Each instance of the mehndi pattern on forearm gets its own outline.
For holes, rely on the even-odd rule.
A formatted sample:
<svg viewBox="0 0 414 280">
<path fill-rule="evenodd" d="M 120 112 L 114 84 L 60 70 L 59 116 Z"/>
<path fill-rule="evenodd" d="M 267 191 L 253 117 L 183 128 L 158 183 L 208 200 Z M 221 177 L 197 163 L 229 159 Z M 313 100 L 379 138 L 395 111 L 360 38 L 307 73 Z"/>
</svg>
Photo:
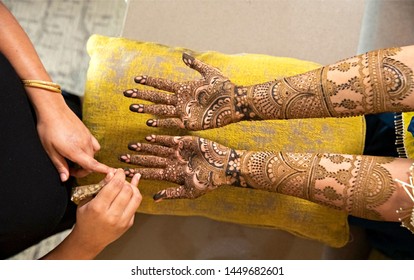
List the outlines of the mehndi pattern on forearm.
<svg viewBox="0 0 414 280">
<path fill-rule="evenodd" d="M 402 48 L 391 48 L 382 50 L 374 51 L 350 58 L 331 65 L 313 70 L 299 75 L 283 78 L 275 81 L 257 85 L 248 88 L 247 93 L 248 111 L 257 118 L 266 119 L 281 119 L 327 117 L 343 117 L 384 112 L 399 112 L 411 110 L 403 100 L 414 91 L 413 71 L 403 63 L 393 58 L 400 52 Z"/>
<path fill-rule="evenodd" d="M 383 157 L 366 156 L 361 158 L 359 164 L 360 164 L 354 185 L 351 213 L 356 216 L 360 216 L 375 220 L 381 220 L 380 214 L 374 209 L 381 205 L 390 198 L 394 191 L 396 190 L 395 183 L 391 175 L 386 169 L 382 167 L 382 164 L 389 163 L 395 159 Z"/>
<path fill-rule="evenodd" d="M 298 76 L 286 78 L 269 83 L 253 86 L 248 93 L 251 107 L 254 112 L 263 119 L 281 119 L 304 118 L 312 118 L 317 117 L 332 116 L 329 107 L 324 98 L 321 75 L 322 69 L 317 69 Z"/>
<path fill-rule="evenodd" d="M 346 211 L 352 215 L 377 220 L 383 220 L 377 209 L 389 199 L 395 190 L 395 186 L 390 174 L 382 165 L 392 161 L 392 159 L 380 157 L 349 155 L 311 154 L 272 152 L 248 152 L 242 155 L 240 172 L 249 187 L 285 194 L 305 199 L 319 204 Z"/>
</svg>

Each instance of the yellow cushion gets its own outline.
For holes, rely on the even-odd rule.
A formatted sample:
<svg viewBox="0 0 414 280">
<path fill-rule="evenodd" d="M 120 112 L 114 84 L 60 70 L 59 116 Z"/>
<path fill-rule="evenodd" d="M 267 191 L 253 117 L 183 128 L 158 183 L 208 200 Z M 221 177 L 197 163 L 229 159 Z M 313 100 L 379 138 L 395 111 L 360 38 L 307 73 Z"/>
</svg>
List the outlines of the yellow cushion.
<svg viewBox="0 0 414 280">
<path fill-rule="evenodd" d="M 400 123 L 397 122 L 397 133 L 402 135 L 403 145 L 401 157 L 407 157 L 411 159 L 414 159 L 414 137 L 412 133 L 408 131 L 408 128 L 414 115 L 414 112 L 404 112 L 406 113 L 402 113 L 402 122 Z M 401 125 L 401 127 L 398 126 L 399 125 Z"/>
<path fill-rule="evenodd" d="M 127 89 L 137 87 L 133 80 L 134 76 L 145 74 L 180 81 L 199 79 L 200 75 L 182 62 L 181 57 L 184 51 L 207 63 L 216 66 L 235 83 L 241 85 L 250 85 L 300 73 L 317 68 L 318 64 L 295 59 L 253 54 L 228 55 L 215 52 L 195 52 L 187 49 L 170 47 L 148 42 L 140 42 L 119 38 L 111 38 L 98 35 L 93 35 L 88 42 L 87 48 L 91 58 L 87 78 L 84 101 L 84 121 L 101 145 L 101 150 L 97 156 L 98 160 L 113 167 L 123 167 L 127 165 L 118 161 L 118 155 L 128 152 L 127 144 L 132 141 L 144 141 L 145 136 L 151 134 L 162 134 L 179 135 L 192 134 L 204 137 L 237 149 L 262 150 L 277 150 L 301 152 L 328 152 L 358 154 L 362 153 L 365 135 L 365 123 L 363 118 L 283 120 L 248 122 L 243 122 L 212 130 L 191 133 L 183 130 L 171 130 L 147 127 L 145 122 L 151 116 L 129 112 L 129 105 L 137 101 L 123 96 L 123 91 Z M 274 193 L 256 190 L 228 187 L 223 187 L 195 200 L 176 200 L 154 203 L 152 195 L 164 188 L 172 186 L 172 183 L 141 180 L 139 187 L 144 199 L 137 212 L 153 214 L 180 215 L 194 215 L 207 217 L 217 220 L 253 226 L 262 226 L 285 230 L 300 236 L 320 241 L 335 247 L 344 246 L 348 240 L 348 231 L 347 216 L 344 212 L 334 210 L 296 198 Z M 94 183 L 101 179 L 100 175 L 94 174 L 81 180 L 80 184 Z"/>
</svg>

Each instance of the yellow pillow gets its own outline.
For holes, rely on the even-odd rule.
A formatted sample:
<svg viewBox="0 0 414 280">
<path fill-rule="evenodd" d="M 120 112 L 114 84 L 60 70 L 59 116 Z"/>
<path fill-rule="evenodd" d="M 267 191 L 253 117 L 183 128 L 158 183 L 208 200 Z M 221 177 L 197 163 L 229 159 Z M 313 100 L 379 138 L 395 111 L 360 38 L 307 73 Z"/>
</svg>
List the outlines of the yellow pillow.
<svg viewBox="0 0 414 280">
<path fill-rule="evenodd" d="M 83 111 L 85 123 L 101 144 L 101 150 L 97 155 L 98 160 L 113 167 L 123 167 L 127 165 L 118 161 L 118 155 L 128 152 L 127 145 L 130 141 L 144 141 L 145 136 L 151 134 L 162 134 L 179 135 L 192 134 L 204 137 L 237 149 L 262 150 L 277 150 L 303 152 L 328 152 L 358 154 L 362 153 L 365 135 L 365 125 L 363 117 L 337 119 L 287 120 L 243 122 L 216 129 L 198 132 L 190 132 L 183 130 L 171 130 L 147 127 L 145 123 L 150 115 L 131 113 L 128 105 L 137 101 L 123 96 L 123 91 L 130 88 L 143 87 L 134 83 L 133 77 L 143 74 L 181 81 L 199 79 L 199 74 L 186 66 L 181 60 L 182 52 L 187 52 L 199 59 L 218 68 L 235 83 L 241 85 L 250 85 L 304 72 L 317 68 L 318 64 L 295 59 L 253 54 L 228 55 L 215 52 L 195 52 L 187 49 L 170 47 L 148 42 L 140 42 L 119 38 L 110 38 L 94 34 L 88 41 L 87 48 L 91 58 L 87 76 Z M 165 182 L 141 180 L 139 188 L 144 198 L 138 212 L 150 214 L 183 215 L 194 215 L 207 217 L 217 220 L 253 226 L 261 226 L 285 230 L 300 236 L 320 241 L 334 247 L 344 246 L 348 240 L 348 233 L 347 215 L 343 212 L 331 209 L 293 197 L 263 191 L 230 187 L 223 187 L 195 200 L 174 200 L 155 203 L 151 196 L 158 191 L 173 184 Z M 79 184 L 90 184 L 99 181 L 102 177 L 96 173 L 79 181 Z"/>
<path fill-rule="evenodd" d="M 412 133 L 408 131 L 408 128 L 414 115 L 414 112 L 404 112 L 406 113 L 402 113 L 401 121 L 396 120 L 397 130 L 397 142 L 402 141 L 400 144 L 400 148 L 398 149 L 400 154 L 400 157 L 407 157 L 411 159 L 414 159 L 414 137 Z"/>
</svg>

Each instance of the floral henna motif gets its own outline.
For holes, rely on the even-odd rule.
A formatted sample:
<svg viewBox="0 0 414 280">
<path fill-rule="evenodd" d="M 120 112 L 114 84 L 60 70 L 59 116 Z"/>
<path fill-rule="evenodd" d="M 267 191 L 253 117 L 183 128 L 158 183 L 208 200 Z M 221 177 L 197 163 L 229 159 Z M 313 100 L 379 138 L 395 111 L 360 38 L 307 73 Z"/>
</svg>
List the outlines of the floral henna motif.
<svg viewBox="0 0 414 280">
<path fill-rule="evenodd" d="M 411 110 L 403 101 L 414 89 L 413 72 L 409 67 L 394 58 L 401 50 L 400 48 L 392 48 L 367 53 L 324 67 L 302 74 L 266 83 L 253 86 L 247 89 L 247 99 L 248 103 L 246 111 L 251 111 L 250 116 L 263 119 L 279 119 L 325 117 L 342 117 L 393 111 L 399 112 Z"/>
<path fill-rule="evenodd" d="M 125 173 L 131 177 L 136 173 L 140 173 L 143 179 L 163 180 L 178 184 L 179 186 L 166 189 L 159 192 L 154 196 L 155 201 L 172 198 L 195 198 L 200 196 L 223 185 L 232 183 L 238 180 L 236 169 L 237 165 L 237 157 L 235 151 L 219 144 L 202 138 L 189 136 L 180 137 L 156 135 L 151 135 L 145 139 L 153 144 L 141 143 L 132 143 L 127 147 L 134 151 L 140 152 L 140 154 L 127 154 L 119 156 L 121 161 L 140 166 L 135 168 L 126 168 Z"/>
<path fill-rule="evenodd" d="M 249 187 L 294 196 L 337 209 L 347 211 L 349 214 L 374 220 L 383 220 L 379 210 L 390 198 L 396 190 L 395 184 L 390 173 L 383 165 L 393 162 L 394 158 L 355 155 L 297 153 L 289 153 L 268 151 L 258 152 L 231 149 L 209 140 L 193 136 L 174 136 L 152 135 L 145 138 L 151 143 L 129 143 L 129 149 L 139 153 L 133 155 L 129 154 L 121 155 L 119 160 L 139 167 L 125 169 L 126 174 L 131 177 L 136 173 L 140 173 L 144 179 L 162 180 L 175 183 L 180 186 L 166 189 L 159 192 L 154 196 L 155 200 L 178 198 L 196 198 L 223 185 L 231 185 L 241 187 Z"/>
<path fill-rule="evenodd" d="M 344 210 L 353 215 L 376 220 L 384 220 L 375 208 L 384 204 L 391 196 L 395 190 L 395 185 L 390 174 L 381 164 L 390 163 L 392 159 L 379 157 L 346 155 L 310 154 L 263 152 L 246 152 L 241 158 L 241 176 L 249 187 L 291 195 L 337 209 Z"/>
<path fill-rule="evenodd" d="M 382 167 L 382 164 L 390 163 L 394 159 L 390 158 L 367 156 L 365 157 L 361 157 L 359 171 L 354 184 L 360 187 L 354 188 L 351 209 L 351 214 L 364 217 L 375 220 L 382 220 L 381 216 L 375 209 L 389 199 L 396 189 L 395 183 L 388 171 Z"/>
<path fill-rule="evenodd" d="M 155 103 L 151 105 L 137 104 L 132 104 L 129 109 L 134 112 L 152 114 L 160 118 L 157 119 L 151 119 L 147 121 L 147 125 L 154 127 L 166 127 L 185 128 L 189 130 L 201 130 L 220 127 L 243 119 L 244 115 L 239 114 L 243 108 L 235 108 L 235 103 L 239 102 L 235 98 L 235 94 L 238 90 L 233 83 L 231 83 L 227 77 L 223 76 L 219 70 L 213 67 L 203 63 L 187 54 L 183 54 L 183 60 L 186 65 L 196 70 L 202 75 L 202 79 L 197 81 L 179 82 L 175 82 L 159 78 L 155 78 L 148 76 L 139 76 L 134 79 L 139 84 L 145 85 L 167 92 L 131 89 L 124 91 L 125 97 L 142 99 Z"/>
<path fill-rule="evenodd" d="M 132 112 L 153 114 L 159 118 L 147 120 L 147 125 L 154 127 L 166 127 L 185 128 L 189 130 L 201 130 L 221 127 L 231 123 L 243 120 L 276 119 L 308 118 L 323 117 L 343 117 L 384 112 L 396 112 L 409 111 L 410 107 L 406 100 L 409 95 L 414 91 L 414 78 L 413 71 L 406 65 L 397 59 L 402 48 L 392 48 L 370 52 L 301 74 L 265 83 L 247 87 L 235 85 L 217 69 L 202 62 L 187 54 L 183 54 L 183 60 L 186 65 L 197 71 L 202 75 L 202 79 L 197 81 L 178 82 L 147 76 L 139 76 L 134 79 L 139 84 L 150 86 L 161 91 L 130 89 L 124 92 L 125 97 L 142 99 L 155 103 L 151 105 L 133 104 L 129 108 Z"/>
</svg>

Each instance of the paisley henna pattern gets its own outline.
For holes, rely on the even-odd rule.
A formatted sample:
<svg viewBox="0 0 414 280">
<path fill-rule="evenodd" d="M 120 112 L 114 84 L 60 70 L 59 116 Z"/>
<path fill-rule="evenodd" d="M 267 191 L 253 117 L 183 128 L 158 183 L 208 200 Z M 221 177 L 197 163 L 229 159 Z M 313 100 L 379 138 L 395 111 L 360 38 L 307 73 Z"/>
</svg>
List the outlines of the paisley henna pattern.
<svg viewBox="0 0 414 280">
<path fill-rule="evenodd" d="M 396 189 L 394 181 L 391 176 L 381 165 L 382 164 L 390 163 L 393 159 L 389 158 L 373 157 L 361 157 L 360 163 L 359 172 L 356 178 L 355 184 L 359 188 L 354 188 L 351 211 L 353 215 L 375 220 L 381 220 L 381 217 L 375 208 L 381 205 L 390 198 L 392 194 Z"/>
<path fill-rule="evenodd" d="M 241 159 L 240 177 L 244 179 L 249 187 L 291 195 L 337 209 L 344 210 L 353 215 L 375 220 L 383 219 L 376 209 L 387 201 L 396 189 L 390 174 L 382 165 L 391 162 L 392 158 L 365 156 L 318 154 L 307 154 L 272 152 L 245 152 Z"/>
<path fill-rule="evenodd" d="M 125 171 L 127 175 L 131 177 L 136 173 L 141 173 L 143 179 L 163 180 L 175 183 L 181 186 L 166 189 L 161 191 L 154 196 L 155 200 L 174 198 L 196 198 L 222 185 L 231 184 L 237 181 L 235 169 L 237 171 L 239 163 L 238 157 L 233 150 L 212 141 L 197 137 L 188 136 L 180 137 L 156 135 L 151 135 L 145 139 L 153 144 L 139 143 L 133 143 L 129 144 L 129 149 L 141 152 L 141 154 L 125 154 L 120 156 L 120 160 L 124 162 L 141 166 L 134 168 L 126 168 Z"/>
<path fill-rule="evenodd" d="M 198 81 L 180 82 L 175 82 L 159 78 L 155 78 L 147 76 L 139 76 L 134 79 L 139 84 L 150 86 L 156 89 L 166 91 L 171 93 L 133 89 L 126 90 L 124 93 L 125 97 L 142 99 L 156 103 L 152 105 L 133 104 L 129 107 L 132 112 L 154 114 L 159 119 L 151 119 L 147 121 L 147 125 L 154 127 L 166 127 L 185 128 L 189 130 L 200 130 L 221 127 L 233 122 L 239 121 L 243 116 L 235 113 L 234 97 L 235 85 L 229 81 L 229 79 L 221 74 L 219 70 L 215 68 L 203 63 L 187 54 L 183 54 L 183 60 L 186 65 L 196 70 L 202 75 L 202 79 Z"/>
<path fill-rule="evenodd" d="M 271 82 L 253 86 L 245 90 L 249 104 L 245 110 L 253 112 L 253 115 L 262 119 L 279 119 L 325 117 L 342 117 L 393 111 L 394 112 L 409 111 L 410 107 L 403 103 L 404 99 L 414 91 L 413 73 L 411 69 L 401 62 L 392 58 L 402 50 L 398 48 L 392 48 L 367 53 L 324 67 L 299 75 L 285 78 Z"/>
<path fill-rule="evenodd" d="M 149 86 L 162 91 L 130 89 L 123 92 L 126 97 L 146 100 L 156 104 L 132 104 L 129 109 L 134 112 L 152 114 L 158 118 L 147 120 L 147 126 L 183 128 L 190 130 L 201 130 L 220 127 L 243 120 L 278 119 L 327 117 L 343 117 L 384 112 L 399 112 L 413 110 L 406 98 L 414 91 L 413 71 L 406 65 L 396 59 L 402 48 L 391 48 L 366 53 L 302 74 L 248 87 L 235 85 L 217 69 L 202 62 L 187 54 L 183 54 L 183 63 L 201 73 L 202 79 L 197 81 L 178 82 L 142 75 L 134 79 L 139 84 Z"/>
<path fill-rule="evenodd" d="M 125 169 L 126 174 L 131 177 L 136 173 L 140 173 L 144 179 L 161 180 L 178 184 L 178 186 L 162 190 L 154 196 L 155 200 L 179 198 L 196 198 L 223 185 L 232 185 L 240 187 L 247 187 L 290 195 L 308 200 L 326 206 L 345 211 L 354 216 L 377 220 L 383 220 L 377 209 L 386 203 L 396 190 L 395 184 L 389 172 L 383 165 L 393 162 L 393 158 L 356 155 L 297 153 L 271 152 L 273 151 L 256 152 L 231 149 L 209 140 L 193 136 L 174 136 L 152 135 L 145 139 L 151 143 L 129 143 L 128 148 L 139 153 L 120 155 L 120 160 L 137 167 Z"/>
</svg>

